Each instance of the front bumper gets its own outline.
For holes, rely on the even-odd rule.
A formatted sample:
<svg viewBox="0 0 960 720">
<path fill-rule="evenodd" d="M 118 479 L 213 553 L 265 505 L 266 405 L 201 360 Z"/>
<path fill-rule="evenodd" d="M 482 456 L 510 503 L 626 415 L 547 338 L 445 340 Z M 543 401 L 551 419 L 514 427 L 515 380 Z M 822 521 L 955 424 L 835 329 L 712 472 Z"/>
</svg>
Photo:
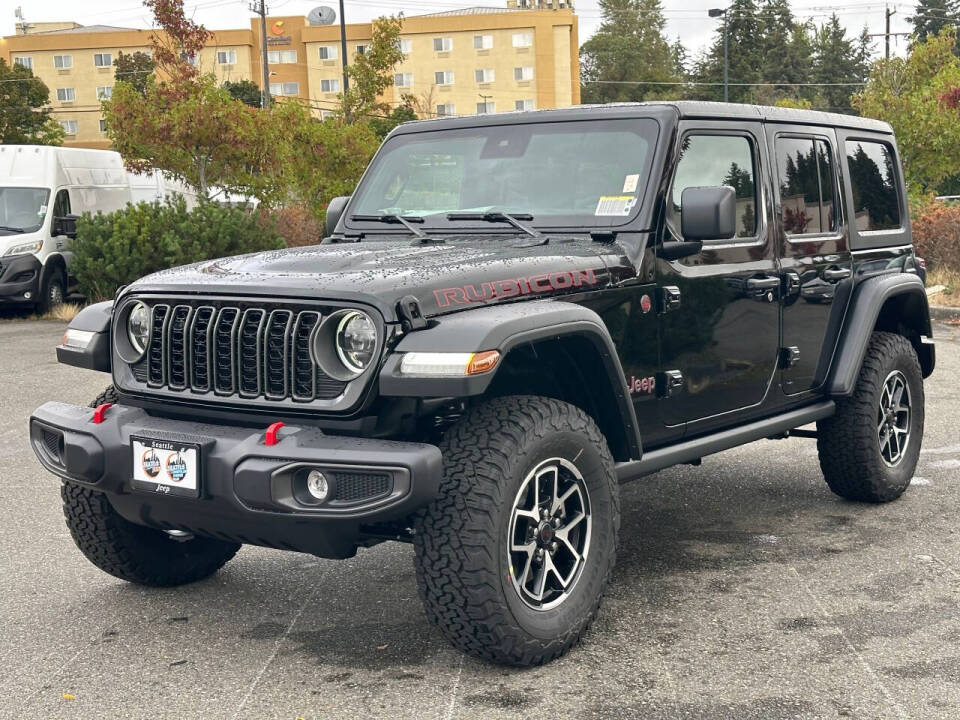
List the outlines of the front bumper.
<svg viewBox="0 0 960 720">
<path fill-rule="evenodd" d="M 24 254 L 0 258 L 0 304 L 7 303 L 19 304 L 26 303 L 36 303 L 38 295 L 39 278 L 42 266 L 39 260 L 33 254 Z"/>
<path fill-rule="evenodd" d="M 438 447 L 425 444 L 326 435 L 316 428 L 289 426 L 281 429 L 277 445 L 265 445 L 265 431 L 233 426 L 205 424 L 155 417 L 138 408 L 117 405 L 108 410 L 102 423 L 94 423 L 92 409 L 50 401 L 36 410 L 30 420 L 31 444 L 40 462 L 55 475 L 103 491 L 117 512 L 129 521 L 164 530 L 180 530 L 233 541 L 306 552 L 326 557 L 350 557 L 372 525 L 401 519 L 436 497 L 442 474 L 442 458 Z M 196 445 L 200 448 L 201 477 L 199 498 L 186 498 L 138 490 L 132 486 L 133 458 L 131 435 Z M 305 504 L 295 487 L 305 468 L 318 468 L 332 479 L 332 496 L 322 504 Z"/>
</svg>

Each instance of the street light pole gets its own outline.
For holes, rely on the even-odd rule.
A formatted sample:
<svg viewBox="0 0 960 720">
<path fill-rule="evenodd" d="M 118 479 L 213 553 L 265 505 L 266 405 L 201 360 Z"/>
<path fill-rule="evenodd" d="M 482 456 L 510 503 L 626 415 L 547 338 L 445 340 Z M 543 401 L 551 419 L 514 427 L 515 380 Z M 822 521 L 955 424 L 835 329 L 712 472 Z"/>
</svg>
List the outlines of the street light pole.
<svg viewBox="0 0 960 720">
<path fill-rule="evenodd" d="M 723 82 L 724 90 L 724 102 L 729 102 L 729 80 L 728 82 L 729 70 L 728 39 L 728 9 L 721 9 L 715 8 L 708 11 L 709 17 L 713 18 L 723 16 L 724 20 L 723 33 L 724 69 L 724 78 Z"/>
<path fill-rule="evenodd" d="M 346 100 L 346 94 L 349 88 L 348 64 L 347 51 L 347 42 L 345 16 L 344 5 L 344 0 L 339 0 L 340 22 L 340 29 L 342 73 L 342 87 L 344 100 Z M 345 121 L 350 122 L 349 112 L 346 108 L 346 103 L 344 103 L 344 111 Z"/>
</svg>

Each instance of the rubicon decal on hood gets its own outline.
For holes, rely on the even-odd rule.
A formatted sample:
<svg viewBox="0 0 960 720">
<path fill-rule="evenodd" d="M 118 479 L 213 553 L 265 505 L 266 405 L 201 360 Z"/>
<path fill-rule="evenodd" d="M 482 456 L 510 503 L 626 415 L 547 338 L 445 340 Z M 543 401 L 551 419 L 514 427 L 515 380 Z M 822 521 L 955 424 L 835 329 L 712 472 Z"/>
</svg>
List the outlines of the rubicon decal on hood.
<svg viewBox="0 0 960 720">
<path fill-rule="evenodd" d="M 592 286 L 598 284 L 594 269 L 579 270 L 548 273 L 481 283 L 477 286 L 473 284 L 434 290 L 434 294 L 438 307 L 446 307 L 453 305 L 487 302 L 493 300 L 533 294 L 546 293 L 581 287 L 585 285 Z"/>
</svg>

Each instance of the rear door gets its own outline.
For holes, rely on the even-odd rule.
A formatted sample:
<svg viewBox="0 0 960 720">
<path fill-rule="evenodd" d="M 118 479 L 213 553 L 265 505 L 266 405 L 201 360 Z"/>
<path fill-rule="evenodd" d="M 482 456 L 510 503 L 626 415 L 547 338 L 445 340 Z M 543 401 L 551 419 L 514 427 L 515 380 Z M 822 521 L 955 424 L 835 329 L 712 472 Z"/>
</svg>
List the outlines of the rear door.
<svg viewBox="0 0 960 720">
<path fill-rule="evenodd" d="M 662 421 L 670 426 L 728 414 L 762 403 L 775 375 L 779 342 L 779 275 L 770 229 L 769 191 L 762 179 L 769 174 L 763 127 L 759 122 L 681 121 L 671 188 L 666 199 L 665 241 L 680 239 L 681 194 L 685 187 L 731 185 L 737 195 L 737 233 L 733 239 L 706 242 L 700 254 L 674 261 L 658 258 L 657 278 L 661 293 L 660 340 L 661 346 L 659 388 Z M 663 306 L 663 293 L 670 294 L 674 287 L 679 293 L 679 304 L 669 310 Z"/>
<path fill-rule="evenodd" d="M 817 384 L 816 371 L 819 366 L 828 366 L 836 339 L 852 286 L 852 270 L 847 228 L 840 200 L 839 168 L 836 135 L 831 129 L 768 125 L 767 130 L 770 143 L 770 154 L 774 161 L 776 223 L 774 229 L 780 250 L 783 285 L 781 384 L 784 393 L 790 395 L 809 390 Z"/>
</svg>

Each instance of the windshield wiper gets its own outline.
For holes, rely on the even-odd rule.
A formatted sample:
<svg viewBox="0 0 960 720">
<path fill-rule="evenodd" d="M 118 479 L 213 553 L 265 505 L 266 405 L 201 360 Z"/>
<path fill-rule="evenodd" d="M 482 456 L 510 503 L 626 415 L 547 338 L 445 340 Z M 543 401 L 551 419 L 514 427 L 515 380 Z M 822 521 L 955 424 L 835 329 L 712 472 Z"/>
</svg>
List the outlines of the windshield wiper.
<svg viewBox="0 0 960 720">
<path fill-rule="evenodd" d="M 14 232 L 20 233 L 22 234 L 26 232 L 24 228 L 8 226 L 4 226 L 0 225 L 0 230 L 4 230 Z"/>
<path fill-rule="evenodd" d="M 541 238 L 542 234 L 537 230 L 519 221 L 531 221 L 535 218 L 529 214 L 510 214 L 498 211 L 489 211 L 487 212 L 479 212 L 447 213 L 446 218 L 450 221 L 474 221 L 497 222 L 505 222 L 533 237 L 537 238 Z"/>
<path fill-rule="evenodd" d="M 424 218 L 417 216 L 403 216 L 396 214 L 383 214 L 379 215 L 352 215 L 350 220 L 358 222 L 378 222 L 390 224 L 400 224 L 409 231 L 416 237 L 420 239 L 424 239 L 428 237 L 424 232 L 414 226 L 412 223 L 424 223 Z"/>
</svg>

